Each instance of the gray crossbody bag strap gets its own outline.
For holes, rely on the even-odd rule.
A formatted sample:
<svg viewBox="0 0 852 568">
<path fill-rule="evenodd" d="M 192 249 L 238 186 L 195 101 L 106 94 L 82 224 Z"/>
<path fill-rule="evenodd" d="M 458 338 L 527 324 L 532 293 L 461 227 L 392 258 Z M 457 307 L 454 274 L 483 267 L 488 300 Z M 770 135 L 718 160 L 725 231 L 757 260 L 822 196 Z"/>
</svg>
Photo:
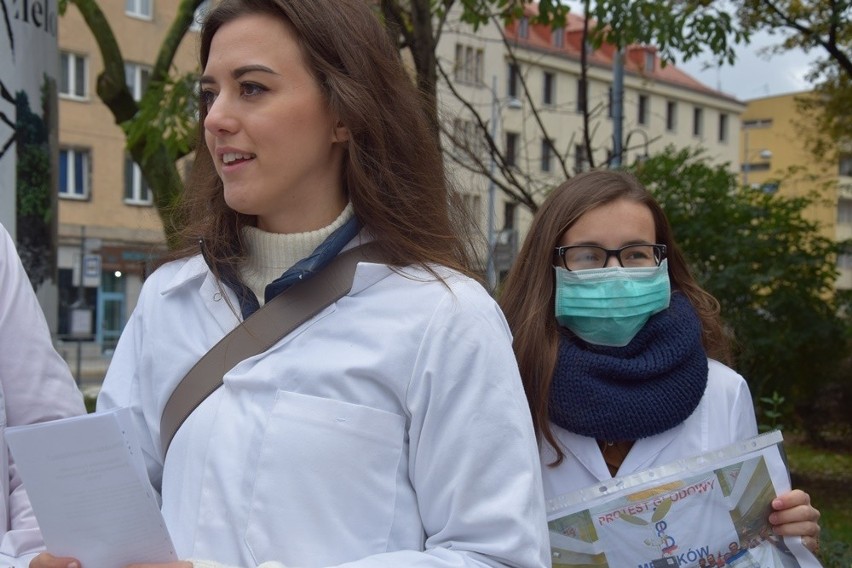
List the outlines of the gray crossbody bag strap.
<svg viewBox="0 0 852 568">
<path fill-rule="evenodd" d="M 300 325 L 349 292 L 352 286 L 357 262 L 381 262 L 382 254 L 375 245 L 366 244 L 342 252 L 318 273 L 308 280 L 298 282 L 274 298 L 246 319 L 218 342 L 194 365 L 173 391 L 163 410 L 159 429 L 163 459 L 174 436 L 187 417 L 211 394 L 222 385 L 224 375 L 242 360 L 264 352 Z"/>
</svg>

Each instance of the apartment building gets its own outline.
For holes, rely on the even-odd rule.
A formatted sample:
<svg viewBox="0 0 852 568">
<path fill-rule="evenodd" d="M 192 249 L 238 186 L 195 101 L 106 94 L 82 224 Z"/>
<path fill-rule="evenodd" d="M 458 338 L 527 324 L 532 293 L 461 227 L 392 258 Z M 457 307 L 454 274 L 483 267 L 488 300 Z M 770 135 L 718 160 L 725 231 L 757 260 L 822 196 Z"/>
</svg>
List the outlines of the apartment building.
<svg viewBox="0 0 852 568">
<path fill-rule="evenodd" d="M 749 100 L 742 116 L 741 147 L 741 173 L 743 185 L 788 196 L 804 196 L 816 191 L 823 198 L 807 209 L 806 214 L 820 225 L 824 236 L 840 241 L 852 238 L 852 151 L 841 154 L 838 160 L 830 159 L 818 160 L 806 147 L 808 121 L 799 111 L 796 102 L 797 97 L 808 96 L 807 91 Z M 835 284 L 837 289 L 852 289 L 852 255 L 847 254 L 838 258 L 837 267 L 840 274 Z"/>
<path fill-rule="evenodd" d="M 446 133 L 468 132 L 470 138 L 484 137 L 475 115 L 488 124 L 493 138 L 509 163 L 528 173 L 524 188 L 539 204 L 551 187 L 592 165 L 599 167 L 613 164 L 613 77 L 615 50 L 611 45 L 589 53 L 587 74 L 591 156 L 587 153 L 583 133 L 583 96 L 581 79 L 582 17 L 570 13 L 565 27 L 554 30 L 548 25 L 534 25 L 526 18 L 504 26 L 492 23 L 474 32 L 469 26 L 450 17 L 439 49 L 439 60 L 453 83 L 441 85 L 439 96 Z M 734 98 L 704 85 L 670 63 L 664 67 L 653 46 L 637 45 L 625 49 L 622 142 L 622 163 L 631 163 L 671 145 L 679 148 L 700 147 L 713 162 L 738 167 L 740 116 L 746 106 Z M 487 232 L 490 211 L 497 274 L 507 271 L 512 252 L 500 250 L 506 242 L 514 246 L 523 237 L 532 213 L 498 189 L 492 197 L 487 177 L 470 173 L 470 168 L 454 167 L 465 198 Z M 451 153 L 459 138 L 450 134 L 447 146 Z M 567 165 L 567 172 L 562 169 L 557 153 Z"/>
<path fill-rule="evenodd" d="M 60 78 L 59 95 L 59 173 L 58 279 L 59 295 L 58 332 L 60 338 L 70 333 L 75 325 L 70 308 L 82 297 L 93 312 L 93 328 L 95 341 L 107 351 L 113 347 L 137 299 L 144 278 L 165 248 L 162 226 L 149 189 L 138 167 L 125 152 L 125 135 L 96 93 L 96 81 L 103 68 L 102 58 L 95 40 L 75 5 L 69 5 L 67 12 L 59 21 Z M 126 62 L 126 81 L 137 101 L 146 88 L 151 65 L 176 13 L 178 2 L 162 0 L 100 0 L 99 4 L 112 28 Z M 183 72 L 196 69 L 197 30 L 193 30 L 185 37 L 174 61 L 175 68 Z"/>
</svg>

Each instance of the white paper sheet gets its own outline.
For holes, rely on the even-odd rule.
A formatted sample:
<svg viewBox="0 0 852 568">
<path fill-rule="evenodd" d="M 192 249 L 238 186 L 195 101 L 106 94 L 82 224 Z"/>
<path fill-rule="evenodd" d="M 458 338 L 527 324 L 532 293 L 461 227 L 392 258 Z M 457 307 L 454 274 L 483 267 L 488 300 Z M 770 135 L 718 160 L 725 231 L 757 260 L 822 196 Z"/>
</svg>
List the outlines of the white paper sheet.
<svg viewBox="0 0 852 568">
<path fill-rule="evenodd" d="M 177 557 L 160 511 L 156 494 L 150 484 L 128 410 L 119 409 L 109 412 L 75 417 L 44 423 L 8 428 L 5 435 L 27 491 L 49 552 L 55 555 L 75 557 L 87 568 L 118 568 L 134 563 L 174 562 Z"/>
</svg>

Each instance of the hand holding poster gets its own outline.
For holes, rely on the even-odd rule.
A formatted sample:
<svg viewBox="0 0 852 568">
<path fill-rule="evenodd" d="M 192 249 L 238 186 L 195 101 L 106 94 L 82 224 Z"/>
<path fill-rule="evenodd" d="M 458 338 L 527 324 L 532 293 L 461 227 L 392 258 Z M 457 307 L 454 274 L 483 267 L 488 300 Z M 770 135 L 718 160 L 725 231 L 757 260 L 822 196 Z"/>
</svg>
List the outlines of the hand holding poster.
<svg viewBox="0 0 852 568">
<path fill-rule="evenodd" d="M 772 432 L 721 449 L 601 484 L 547 501 L 553 566 L 632 568 L 693 567 L 780 568 L 817 568 L 820 562 L 801 544 L 801 538 L 784 538 L 774 535 L 768 521 L 772 500 L 780 493 L 790 490 L 790 481 L 781 443 L 781 432 Z"/>
</svg>

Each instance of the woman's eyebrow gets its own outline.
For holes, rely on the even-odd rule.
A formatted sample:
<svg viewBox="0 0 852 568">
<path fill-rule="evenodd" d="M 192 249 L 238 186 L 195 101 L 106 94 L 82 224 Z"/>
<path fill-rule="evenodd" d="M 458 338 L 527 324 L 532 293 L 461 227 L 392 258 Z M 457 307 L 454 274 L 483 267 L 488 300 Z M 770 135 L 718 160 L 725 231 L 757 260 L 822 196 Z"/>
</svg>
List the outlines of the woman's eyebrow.
<svg viewBox="0 0 852 568">
<path fill-rule="evenodd" d="M 261 72 L 276 75 L 278 74 L 270 68 L 266 66 L 258 64 L 252 64 L 239 67 L 233 70 L 231 73 L 232 78 L 237 79 L 250 72 Z M 202 84 L 209 84 L 216 83 L 215 79 L 211 76 L 207 75 L 202 75 L 198 81 Z"/>
</svg>

